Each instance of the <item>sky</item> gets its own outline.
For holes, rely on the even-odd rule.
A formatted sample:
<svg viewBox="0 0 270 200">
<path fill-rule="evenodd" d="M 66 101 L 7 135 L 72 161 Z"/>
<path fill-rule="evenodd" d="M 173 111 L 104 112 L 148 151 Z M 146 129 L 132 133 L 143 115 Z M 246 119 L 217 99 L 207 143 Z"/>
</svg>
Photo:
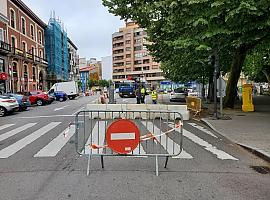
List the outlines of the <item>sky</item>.
<svg viewBox="0 0 270 200">
<path fill-rule="evenodd" d="M 47 24 L 53 10 L 57 19 L 58 17 L 64 24 L 67 30 L 68 36 L 72 41 L 78 48 L 78 52 L 80 57 L 92 58 L 96 58 L 101 61 L 101 57 L 108 56 L 112 54 L 112 34 L 118 31 L 119 28 L 124 26 L 124 22 L 120 20 L 120 17 L 117 17 L 109 13 L 107 8 L 102 5 L 102 0 L 22 0 L 35 14 Z"/>
</svg>

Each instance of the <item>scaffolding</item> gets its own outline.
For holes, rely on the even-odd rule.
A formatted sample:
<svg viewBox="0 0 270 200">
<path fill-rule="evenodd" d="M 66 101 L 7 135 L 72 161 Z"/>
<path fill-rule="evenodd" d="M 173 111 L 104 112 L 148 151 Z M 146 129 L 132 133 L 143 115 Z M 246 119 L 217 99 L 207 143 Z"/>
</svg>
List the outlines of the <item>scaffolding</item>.
<svg viewBox="0 0 270 200">
<path fill-rule="evenodd" d="M 48 78 L 49 84 L 50 86 L 56 82 L 67 81 L 69 76 L 69 66 L 68 57 L 69 59 L 68 50 L 68 44 L 67 33 L 64 29 L 64 27 L 60 20 L 55 18 L 55 16 L 51 16 L 47 27 L 45 31 L 45 44 L 46 54 L 48 62 Z"/>
</svg>

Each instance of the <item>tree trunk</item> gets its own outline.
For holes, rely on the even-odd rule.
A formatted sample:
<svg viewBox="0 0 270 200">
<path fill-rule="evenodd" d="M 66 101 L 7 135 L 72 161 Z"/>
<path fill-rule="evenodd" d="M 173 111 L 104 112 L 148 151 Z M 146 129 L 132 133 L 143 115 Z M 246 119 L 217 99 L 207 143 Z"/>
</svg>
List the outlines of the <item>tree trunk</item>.
<svg viewBox="0 0 270 200">
<path fill-rule="evenodd" d="M 224 106 L 230 108 L 234 108 L 234 105 L 237 94 L 237 84 L 239 79 L 243 64 L 245 60 L 247 52 L 248 49 L 244 46 L 239 46 L 241 47 L 237 48 L 233 59 L 230 71 L 229 78 L 227 83 L 226 92 L 226 96 L 224 100 Z"/>
<path fill-rule="evenodd" d="M 208 75 L 209 80 L 208 84 L 209 82 L 208 90 L 208 94 L 207 99 L 210 101 L 208 102 L 213 102 L 214 98 L 214 93 L 213 95 L 214 91 L 213 78 L 214 69 L 213 71 L 212 68 L 211 68 Z"/>
</svg>

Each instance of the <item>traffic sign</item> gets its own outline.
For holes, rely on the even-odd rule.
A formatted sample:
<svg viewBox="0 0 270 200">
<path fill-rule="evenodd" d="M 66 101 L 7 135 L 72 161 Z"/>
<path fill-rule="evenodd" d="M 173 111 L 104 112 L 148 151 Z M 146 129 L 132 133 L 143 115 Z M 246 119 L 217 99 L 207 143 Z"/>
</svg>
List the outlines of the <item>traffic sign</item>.
<svg viewBox="0 0 270 200">
<path fill-rule="evenodd" d="M 138 128 L 135 123 L 129 120 L 124 119 L 120 119 L 112 123 L 107 130 L 106 135 L 106 139 L 108 147 L 112 149 L 115 152 L 121 154 L 126 154 L 131 152 L 138 146 L 140 139 L 140 132 Z"/>
</svg>

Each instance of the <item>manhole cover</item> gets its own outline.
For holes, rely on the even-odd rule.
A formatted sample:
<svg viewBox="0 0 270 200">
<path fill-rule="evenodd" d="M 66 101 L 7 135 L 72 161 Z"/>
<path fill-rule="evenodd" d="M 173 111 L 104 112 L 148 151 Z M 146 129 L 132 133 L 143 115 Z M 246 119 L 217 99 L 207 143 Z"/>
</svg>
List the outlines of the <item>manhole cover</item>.
<svg viewBox="0 0 270 200">
<path fill-rule="evenodd" d="M 266 166 L 251 166 L 252 169 L 261 174 L 266 174 L 270 173 L 270 168 Z"/>
</svg>

